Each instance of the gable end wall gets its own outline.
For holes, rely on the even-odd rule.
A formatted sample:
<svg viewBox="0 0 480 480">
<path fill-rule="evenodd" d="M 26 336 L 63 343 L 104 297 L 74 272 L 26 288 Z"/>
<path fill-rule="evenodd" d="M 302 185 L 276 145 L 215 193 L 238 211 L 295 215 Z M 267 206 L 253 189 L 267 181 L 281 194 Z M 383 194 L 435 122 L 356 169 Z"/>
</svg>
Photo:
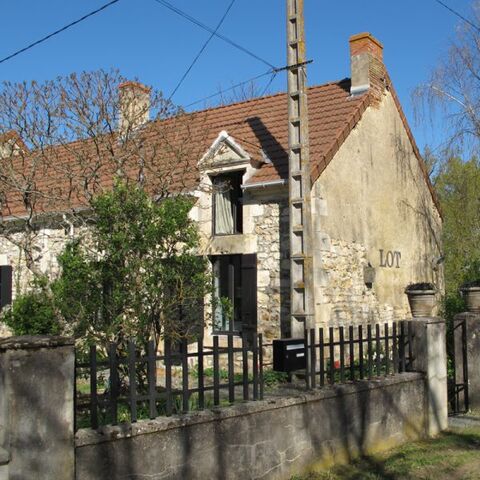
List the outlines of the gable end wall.
<svg viewBox="0 0 480 480">
<path fill-rule="evenodd" d="M 441 219 L 392 95 L 387 92 L 380 105 L 368 108 L 314 186 L 314 252 L 316 317 L 318 323 L 385 321 L 404 318 L 410 313 L 404 289 L 409 283 L 423 281 L 433 282 L 443 290 L 443 276 L 441 267 L 432 267 L 441 254 Z M 365 285 L 364 268 L 370 263 L 375 271 L 375 280 L 371 289 Z"/>
</svg>

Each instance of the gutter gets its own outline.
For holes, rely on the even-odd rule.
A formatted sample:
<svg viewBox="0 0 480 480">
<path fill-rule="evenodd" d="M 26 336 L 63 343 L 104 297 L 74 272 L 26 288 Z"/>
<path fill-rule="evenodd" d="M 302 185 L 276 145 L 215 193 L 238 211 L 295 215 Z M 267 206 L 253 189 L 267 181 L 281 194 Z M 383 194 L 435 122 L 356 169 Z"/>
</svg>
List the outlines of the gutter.
<svg viewBox="0 0 480 480">
<path fill-rule="evenodd" d="M 244 190 L 256 188 L 265 188 L 275 186 L 280 186 L 285 185 L 287 184 L 287 180 L 283 179 L 281 180 L 277 180 L 261 182 L 250 184 L 242 184 L 240 189 Z"/>
</svg>

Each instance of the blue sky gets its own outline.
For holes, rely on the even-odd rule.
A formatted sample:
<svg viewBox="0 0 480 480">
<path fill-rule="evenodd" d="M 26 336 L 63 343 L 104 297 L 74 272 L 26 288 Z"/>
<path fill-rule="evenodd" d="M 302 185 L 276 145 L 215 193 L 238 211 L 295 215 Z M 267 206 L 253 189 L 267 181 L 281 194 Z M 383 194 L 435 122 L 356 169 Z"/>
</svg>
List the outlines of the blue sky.
<svg viewBox="0 0 480 480">
<path fill-rule="evenodd" d="M 160 89 L 169 95 L 209 34 L 152 0 L 120 0 L 117 4 L 28 52 L 0 65 L 0 81 L 44 80 L 76 71 L 117 68 L 128 78 L 138 77 L 142 82 Z M 445 50 L 448 42 L 454 35 L 459 19 L 433 0 L 345 0 L 338 2 L 319 0 L 305 0 L 307 56 L 315 61 L 309 68 L 309 84 L 313 85 L 349 76 L 348 37 L 353 34 L 368 30 L 383 43 L 385 62 L 420 147 L 441 141 L 441 131 L 432 132 L 428 124 L 418 125 L 414 121 L 410 95 L 413 88 L 428 79 L 428 73 Z M 2 23 L 0 31 L 0 54 L 1 58 L 104 4 L 107 0 L 51 0 L 40 2 L 36 0 L 2 0 Z M 285 0 L 237 0 L 219 31 L 277 66 L 285 66 Z M 176 103 L 185 105 L 205 96 L 266 71 L 268 67 L 214 38 L 173 99 Z M 175 5 L 213 28 L 218 22 L 231 0 L 169 0 Z M 469 14 L 470 0 L 443 0 L 465 16 Z M 286 77 L 281 73 L 272 84 L 270 92 L 286 90 Z M 261 85 L 268 81 L 266 77 L 259 81 Z"/>
</svg>

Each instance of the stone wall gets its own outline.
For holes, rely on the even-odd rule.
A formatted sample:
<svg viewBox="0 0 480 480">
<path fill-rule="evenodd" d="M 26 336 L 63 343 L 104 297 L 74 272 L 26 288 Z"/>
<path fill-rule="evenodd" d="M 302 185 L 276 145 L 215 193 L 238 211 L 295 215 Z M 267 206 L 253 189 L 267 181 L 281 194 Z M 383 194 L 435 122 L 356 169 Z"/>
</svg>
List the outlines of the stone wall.
<svg viewBox="0 0 480 480">
<path fill-rule="evenodd" d="M 41 272 L 51 276 L 55 275 L 58 270 L 57 256 L 63 249 L 66 243 L 71 237 L 70 233 L 63 228 L 42 228 L 35 237 L 34 244 L 35 260 L 37 266 Z M 26 266 L 24 254 L 17 244 L 21 242 L 22 233 L 14 233 L 11 242 L 7 237 L 0 235 L 0 265 L 11 265 L 13 268 L 13 299 L 18 293 L 26 291 L 33 277 L 31 273 Z"/>
<path fill-rule="evenodd" d="M 408 309 L 400 307 L 387 303 L 381 303 L 376 295 L 374 289 L 366 285 L 364 269 L 368 267 L 367 250 L 365 246 L 359 243 L 352 243 L 336 239 L 329 239 L 329 247 L 322 252 L 322 268 L 317 271 L 317 286 L 315 291 L 317 303 L 326 307 L 319 323 L 330 325 L 349 324 L 353 323 L 360 324 L 382 322 L 390 322 L 408 317 Z"/>
<path fill-rule="evenodd" d="M 423 408 L 426 398 L 426 387 L 423 374 L 407 373 L 379 380 L 326 388 L 311 393 L 230 407 L 213 411 L 206 411 L 178 417 L 164 418 L 116 427 L 108 427 L 99 432 L 80 430 L 76 436 L 76 480 L 138 478 L 235 480 L 261 479 L 288 479 L 293 474 L 312 467 L 318 468 L 328 466 L 335 462 L 348 461 L 356 456 L 390 448 L 408 440 L 422 438 L 426 432 L 426 414 Z"/>
<path fill-rule="evenodd" d="M 268 341 L 279 337 L 282 331 L 285 335 L 290 327 L 289 316 L 290 293 L 289 288 L 289 259 L 288 204 L 286 200 L 280 201 L 273 201 L 269 200 L 259 204 L 253 213 L 254 231 L 257 237 L 257 277 L 258 331 L 263 333 Z"/>
<path fill-rule="evenodd" d="M 314 223 L 314 269 L 316 277 L 316 320 L 318 324 L 340 321 L 385 321 L 404 318 L 409 310 L 404 290 L 409 283 L 433 282 L 441 293 L 443 286 L 443 273 L 440 261 L 442 254 L 441 236 L 442 222 L 412 145 L 391 94 L 387 92 L 379 105 L 367 109 L 315 184 L 312 193 L 312 203 Z M 362 268 L 370 264 L 376 274 L 371 290 L 366 290 Z"/>
<path fill-rule="evenodd" d="M 20 480 L 28 478 L 40 480 L 60 479 L 65 480 L 74 480 L 74 368 L 75 354 L 72 340 L 55 337 L 12 337 L 0 342 L 0 479 L 5 480 Z"/>
</svg>

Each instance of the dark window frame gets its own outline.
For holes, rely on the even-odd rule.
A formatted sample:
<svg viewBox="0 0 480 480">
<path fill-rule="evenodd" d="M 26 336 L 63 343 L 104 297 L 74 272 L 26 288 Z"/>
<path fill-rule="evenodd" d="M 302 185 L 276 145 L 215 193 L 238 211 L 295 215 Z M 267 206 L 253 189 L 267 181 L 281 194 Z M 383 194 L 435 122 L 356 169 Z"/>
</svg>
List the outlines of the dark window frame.
<svg viewBox="0 0 480 480">
<path fill-rule="evenodd" d="M 248 254 L 212 255 L 210 259 L 212 263 L 212 268 L 215 268 L 215 262 L 225 262 L 227 266 L 228 276 L 227 281 L 228 285 L 223 284 L 223 290 L 228 292 L 228 297 L 234 299 L 234 314 L 233 321 L 229 322 L 229 329 L 220 328 L 216 322 L 215 313 L 213 309 L 212 335 L 229 335 L 238 336 L 246 332 L 248 341 L 253 340 L 252 333 L 257 331 L 258 326 L 257 281 L 257 254 Z M 222 294 L 222 283 L 220 283 L 220 296 L 227 296 Z M 222 327 L 225 325 L 222 317 Z M 238 274 L 235 277 L 235 268 Z M 218 274 L 222 276 L 221 269 Z M 225 264 L 223 273 L 225 274 Z M 215 272 L 213 281 L 215 282 Z"/>
<path fill-rule="evenodd" d="M 213 188 L 212 199 L 212 236 L 224 236 L 239 235 L 243 234 L 243 192 L 241 188 L 243 177 L 245 170 L 238 170 L 218 173 L 210 176 Z M 216 233 L 216 206 L 215 180 L 222 177 L 229 178 L 233 178 L 235 181 L 234 193 L 235 191 L 235 199 L 233 203 L 233 219 L 235 230 L 233 233 Z"/>
</svg>

